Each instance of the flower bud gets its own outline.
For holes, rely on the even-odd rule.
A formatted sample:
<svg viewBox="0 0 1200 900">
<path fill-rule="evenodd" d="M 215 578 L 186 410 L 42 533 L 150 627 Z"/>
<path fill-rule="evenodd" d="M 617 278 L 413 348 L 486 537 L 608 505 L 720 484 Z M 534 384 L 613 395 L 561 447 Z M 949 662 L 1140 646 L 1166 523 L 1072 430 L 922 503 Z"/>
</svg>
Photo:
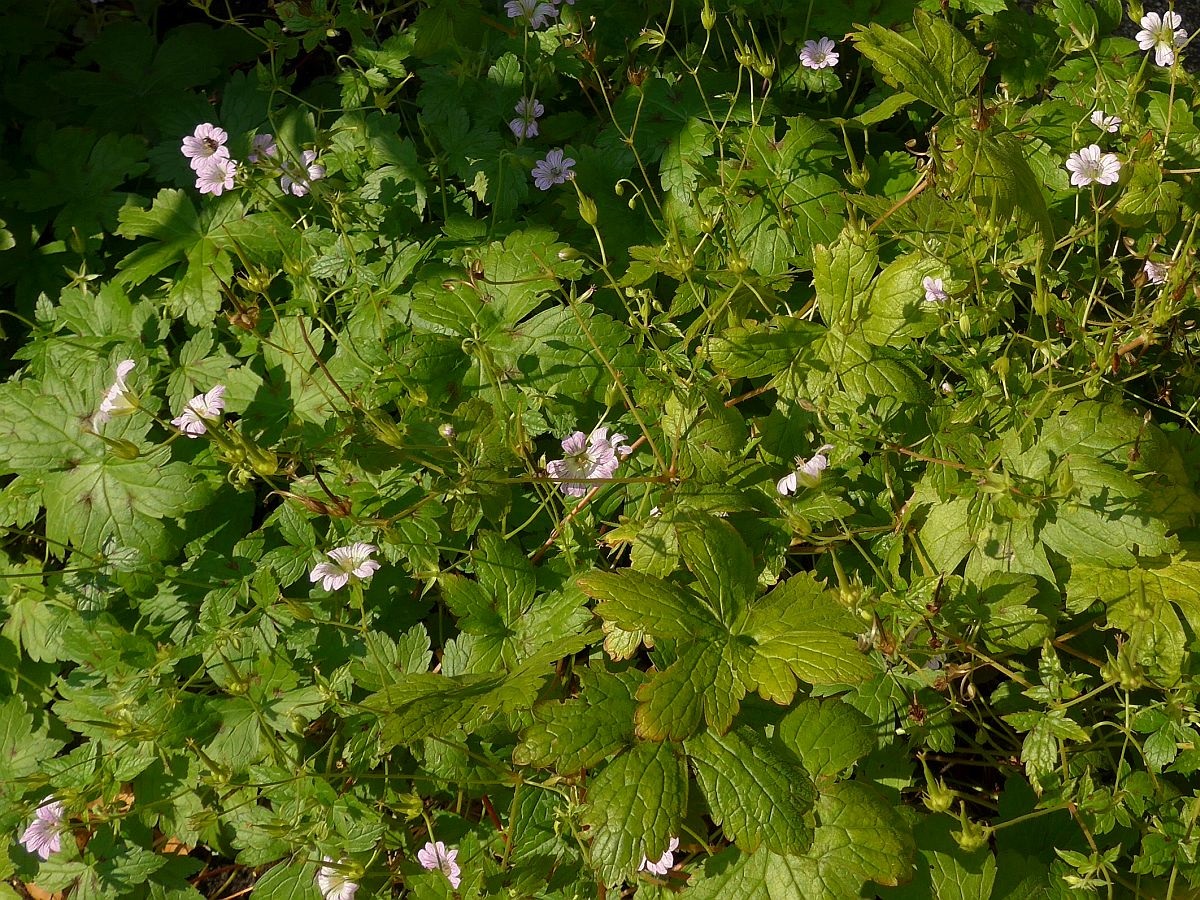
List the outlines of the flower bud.
<svg viewBox="0 0 1200 900">
<path fill-rule="evenodd" d="M 763 79 L 770 79 L 774 73 L 775 69 L 775 65 L 773 61 L 764 57 L 758 57 L 756 56 L 753 61 L 753 68 Z"/>
<path fill-rule="evenodd" d="M 729 258 L 728 265 L 731 272 L 737 275 L 743 275 L 748 269 L 748 264 L 744 257 L 739 254 L 734 254 Z"/>
<path fill-rule="evenodd" d="M 263 477 L 269 477 L 274 475 L 279 471 L 278 456 L 272 451 L 255 447 L 249 454 L 249 460 L 251 468 L 255 473 Z"/>
<path fill-rule="evenodd" d="M 421 797 L 413 792 L 400 795 L 391 805 L 391 811 L 407 820 L 413 820 L 420 816 L 424 808 L 424 803 Z"/>
<path fill-rule="evenodd" d="M 716 19 L 716 15 L 709 2 L 706 0 L 701 12 L 701 22 L 705 31 L 712 31 L 715 26 Z"/>
<path fill-rule="evenodd" d="M 598 212 L 595 202 L 590 198 L 585 195 L 580 194 L 578 207 L 580 216 L 584 222 L 591 226 L 595 227 L 598 219 Z"/>
<path fill-rule="evenodd" d="M 990 827 L 982 825 L 971 820 L 966 815 L 965 804 L 960 803 L 960 830 L 952 832 L 952 836 L 965 853 L 972 853 L 986 846 L 994 829 Z"/>
<path fill-rule="evenodd" d="M 1075 483 L 1069 466 L 1065 462 L 1060 469 L 1056 481 L 1057 493 L 1062 498 L 1069 498 L 1072 494 L 1075 487 Z"/>
<path fill-rule="evenodd" d="M 848 173 L 847 179 L 852 186 L 859 190 L 864 190 L 870 179 L 870 172 L 864 167 L 857 167 Z"/>
<path fill-rule="evenodd" d="M 445 441 L 453 441 L 457 433 L 453 425 L 449 423 L 444 423 L 438 427 L 439 434 Z"/>
<path fill-rule="evenodd" d="M 925 760 L 922 758 L 921 763 L 925 775 L 927 790 L 922 799 L 927 809 L 934 813 L 943 813 L 949 811 L 955 799 L 955 792 L 948 788 L 942 780 L 934 778 Z"/>
<path fill-rule="evenodd" d="M 123 439 L 106 439 L 109 450 L 113 455 L 121 459 L 128 460 L 136 460 L 140 455 L 140 451 L 138 447 L 130 441 Z"/>
<path fill-rule="evenodd" d="M 566 247 L 558 251 L 557 257 L 562 261 L 570 261 L 580 258 L 580 252 L 571 247 Z"/>
</svg>

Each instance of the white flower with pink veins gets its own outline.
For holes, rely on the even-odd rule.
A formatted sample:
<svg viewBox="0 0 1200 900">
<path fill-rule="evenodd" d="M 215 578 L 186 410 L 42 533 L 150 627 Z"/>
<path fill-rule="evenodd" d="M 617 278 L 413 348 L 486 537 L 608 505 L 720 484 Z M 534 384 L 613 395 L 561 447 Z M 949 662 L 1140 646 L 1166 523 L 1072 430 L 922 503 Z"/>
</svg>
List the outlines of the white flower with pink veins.
<svg viewBox="0 0 1200 900">
<path fill-rule="evenodd" d="M 671 837 L 666 851 L 656 860 L 652 861 L 644 856 L 638 870 L 646 871 L 659 876 L 665 876 L 675 864 L 674 853 L 679 848 L 679 841 L 677 837 Z"/>
<path fill-rule="evenodd" d="M 129 389 L 126 380 L 136 365 L 135 360 L 127 359 L 117 364 L 115 381 L 105 393 L 97 410 L 92 419 L 93 428 L 109 420 L 114 416 L 128 415 L 137 408 L 136 398 Z"/>
<path fill-rule="evenodd" d="M 632 448 L 625 443 L 626 436 L 618 433 L 609 438 L 607 427 L 597 427 L 588 436 L 578 430 L 561 442 L 565 458 L 547 463 L 547 473 L 553 479 L 559 482 L 558 487 L 565 496 L 583 497 L 592 486 L 588 481 L 611 479 L 621 460 L 632 452 Z"/>
<path fill-rule="evenodd" d="M 216 385 L 207 392 L 196 396 L 187 402 L 182 413 L 171 421 L 187 438 L 197 438 L 206 433 L 208 422 L 219 422 L 224 410 L 224 394 L 226 389 L 224 385 Z"/>
<path fill-rule="evenodd" d="M 19 839 L 19 843 L 29 852 L 45 860 L 61 849 L 61 841 L 65 816 L 63 804 L 51 795 L 43 799 L 42 803 L 36 811 L 34 819 Z"/>
<path fill-rule="evenodd" d="M 332 562 L 321 562 L 310 571 L 310 582 L 320 582 L 323 589 L 333 592 L 340 589 L 350 582 L 370 577 L 381 567 L 380 563 L 370 557 L 379 550 L 375 545 L 363 542 L 357 542 L 351 545 L 335 548 L 326 554 Z"/>
<path fill-rule="evenodd" d="M 447 878 L 452 888 L 457 889 L 461 882 L 461 870 L 456 860 L 458 848 L 449 848 L 441 841 L 436 842 L 427 842 L 422 849 L 418 851 L 417 858 L 423 868 L 430 871 L 437 870 L 442 872 Z"/>
<path fill-rule="evenodd" d="M 797 492 L 800 487 L 813 488 L 819 484 L 824 470 L 830 465 L 826 454 L 833 449 L 833 445 L 825 444 L 818 449 L 811 459 L 807 460 L 799 456 L 795 458 L 795 469 L 777 482 L 777 490 L 781 495 L 786 496 Z"/>
</svg>

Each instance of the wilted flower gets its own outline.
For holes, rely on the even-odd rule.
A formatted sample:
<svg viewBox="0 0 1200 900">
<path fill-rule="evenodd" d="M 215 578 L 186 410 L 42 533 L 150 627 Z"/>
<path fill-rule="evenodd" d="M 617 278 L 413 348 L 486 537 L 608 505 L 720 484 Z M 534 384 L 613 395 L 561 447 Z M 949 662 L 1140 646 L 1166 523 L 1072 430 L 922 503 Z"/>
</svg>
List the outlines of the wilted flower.
<svg viewBox="0 0 1200 900">
<path fill-rule="evenodd" d="M 535 186 L 544 191 L 557 184 L 561 184 L 575 175 L 571 170 L 575 163 L 574 158 L 564 158 L 562 149 L 556 148 L 549 151 L 544 159 L 538 161 L 532 170 Z"/>
<path fill-rule="evenodd" d="M 674 865 L 674 852 L 679 846 L 679 841 L 677 837 L 671 837 L 667 849 L 657 861 L 650 861 L 644 856 L 638 870 L 649 872 L 659 876 L 665 876 Z"/>
<path fill-rule="evenodd" d="M 1121 163 L 1114 153 L 1102 153 L 1099 145 L 1093 144 L 1070 154 L 1065 164 L 1066 169 L 1071 173 L 1071 185 L 1082 187 L 1095 183 L 1106 185 L 1115 183 L 1119 177 Z"/>
<path fill-rule="evenodd" d="M 1148 282 L 1152 284 L 1159 285 L 1163 284 L 1167 277 L 1169 270 L 1169 266 L 1164 263 L 1157 263 L 1148 259 L 1144 262 L 1143 271 Z"/>
<path fill-rule="evenodd" d="M 326 900 L 353 900 L 359 886 L 346 875 L 327 865 L 323 865 L 319 870 L 316 878 L 318 886 Z M 323 858 L 323 863 L 331 863 L 332 859 L 327 856 Z M 342 864 L 340 860 L 338 865 Z"/>
<path fill-rule="evenodd" d="M 418 861 L 427 870 L 440 870 L 448 879 L 452 888 L 457 889 L 461 882 L 461 870 L 456 861 L 457 848 L 447 848 L 441 840 L 436 842 L 427 842 L 417 854 Z"/>
<path fill-rule="evenodd" d="M 247 156 L 248 162 L 255 164 L 266 161 L 266 159 L 275 157 L 278 151 L 274 136 L 268 133 L 256 134 L 252 140 L 251 152 Z"/>
<path fill-rule="evenodd" d="M 1124 120 L 1117 116 L 1106 116 L 1102 110 L 1097 109 L 1092 112 L 1090 116 L 1091 123 L 1102 130 L 1111 133 L 1116 133 L 1119 129 Z"/>
<path fill-rule="evenodd" d="M 534 29 L 542 27 L 548 20 L 557 17 L 558 11 L 554 4 L 540 0 L 509 0 L 505 4 L 505 9 L 509 18 L 520 19 Z"/>
<path fill-rule="evenodd" d="M 777 489 L 780 494 L 786 496 L 796 492 L 800 486 L 811 488 L 816 487 L 820 482 L 822 474 L 829 464 L 826 453 L 833 449 L 833 445 L 826 444 L 821 446 L 811 459 L 806 461 L 803 457 L 795 457 L 795 470 L 777 481 Z"/>
<path fill-rule="evenodd" d="M 612 477 L 621 460 L 632 452 L 632 448 L 625 444 L 626 436 L 618 433 L 609 438 L 607 428 L 601 427 L 593 430 L 589 436 L 578 430 L 561 442 L 565 458 L 547 463 L 547 473 L 551 478 L 559 481 L 559 490 L 567 496 L 583 497 L 591 485 L 585 482 L 589 479 L 607 479 Z"/>
<path fill-rule="evenodd" d="M 234 177 L 236 169 L 236 161 L 223 157 L 213 157 L 197 170 L 197 177 L 195 186 L 201 194 L 208 193 L 218 197 L 226 190 L 231 189 L 234 185 Z"/>
<path fill-rule="evenodd" d="M 1142 29 L 1134 36 L 1142 50 L 1155 49 L 1155 64 L 1164 67 L 1173 65 L 1176 48 L 1187 40 L 1187 32 L 1181 28 L 1182 20 L 1178 14 L 1172 11 L 1167 11 L 1160 16 L 1158 13 L 1148 13 L 1142 17 L 1140 22 Z"/>
<path fill-rule="evenodd" d="M 922 285 L 924 290 L 926 302 L 933 303 L 944 303 L 949 299 L 949 295 L 944 288 L 943 279 L 926 276 L 923 280 Z"/>
<path fill-rule="evenodd" d="M 303 171 L 290 162 L 284 164 L 283 168 L 284 172 L 280 179 L 281 189 L 298 197 L 302 197 L 308 194 L 311 187 L 311 183 L 324 178 L 326 171 L 325 167 L 315 163 L 318 154 L 310 149 L 302 152 Z"/>
<path fill-rule="evenodd" d="M 219 420 L 224 410 L 224 400 L 225 386 L 218 384 L 205 393 L 197 395 L 187 402 L 182 413 L 170 422 L 189 438 L 197 438 L 207 432 L 206 420 Z"/>
<path fill-rule="evenodd" d="M 189 159 L 191 168 L 198 172 L 212 159 L 229 157 L 228 149 L 224 146 L 228 139 L 228 135 L 226 131 L 209 123 L 204 123 L 196 127 L 193 135 L 183 137 L 181 148 L 182 154 Z"/>
<path fill-rule="evenodd" d="M 515 106 L 516 118 L 512 119 L 508 124 L 514 135 L 519 139 L 536 137 L 540 131 L 536 119 L 544 114 L 544 106 L 534 98 L 526 98 L 522 97 Z"/>
<path fill-rule="evenodd" d="M 320 581 L 322 588 L 328 591 L 339 590 L 352 580 L 357 580 L 369 577 L 380 568 L 381 564 L 370 557 L 379 550 L 376 546 L 365 542 L 357 542 L 351 545 L 336 548 L 326 554 L 334 562 L 321 562 L 310 571 L 310 582 Z"/>
<path fill-rule="evenodd" d="M 807 40 L 799 54 L 802 64 L 806 67 L 815 70 L 836 66 L 841 56 L 835 49 L 835 43 L 830 37 L 822 37 L 819 41 Z"/>
<path fill-rule="evenodd" d="M 28 852 L 35 854 L 44 860 L 60 850 L 65 815 L 62 803 L 50 795 L 43 799 L 42 803 L 36 811 L 34 819 L 22 835 L 19 841 Z"/>
<path fill-rule="evenodd" d="M 115 381 L 108 389 L 102 399 L 99 407 L 93 417 L 93 427 L 108 421 L 115 415 L 126 415 L 136 410 L 136 398 L 128 389 L 126 378 L 136 365 L 135 361 L 127 359 L 122 361 L 117 365 Z"/>
</svg>

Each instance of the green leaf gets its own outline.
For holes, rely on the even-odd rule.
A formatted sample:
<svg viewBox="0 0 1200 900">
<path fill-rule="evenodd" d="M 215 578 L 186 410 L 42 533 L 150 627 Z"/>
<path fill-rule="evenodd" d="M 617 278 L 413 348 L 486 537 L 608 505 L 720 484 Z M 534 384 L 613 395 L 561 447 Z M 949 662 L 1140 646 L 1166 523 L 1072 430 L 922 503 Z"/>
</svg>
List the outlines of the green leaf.
<svg viewBox="0 0 1200 900">
<path fill-rule="evenodd" d="M 634 713 L 637 705 L 635 692 L 644 679 L 635 669 L 613 675 L 593 666 L 576 671 L 580 682 L 579 697 L 559 703 L 546 703 L 534 708 L 535 722 L 523 731 L 521 743 L 513 750 L 514 763 L 545 768 L 552 767 L 560 774 L 569 775 L 594 766 L 632 740 Z"/>
<path fill-rule="evenodd" d="M 93 457 L 100 453 L 103 446 L 99 439 L 86 432 L 83 427 L 86 414 L 82 416 L 68 407 L 64 398 L 47 393 L 45 386 L 34 383 L 10 382 L 0 385 L 0 467 L 6 472 L 31 472 L 62 467 L 70 461 Z"/>
<path fill-rule="evenodd" d="M 632 570 L 624 570 L 617 573 L 594 572 L 578 579 L 579 586 L 591 598 L 602 601 L 595 610 L 600 617 L 630 631 L 642 630 L 657 637 L 717 636 L 723 629 L 711 611 L 679 588 L 662 579 Z"/>
<path fill-rule="evenodd" d="M 583 814 L 583 822 L 589 826 L 592 863 L 607 885 L 616 885 L 633 874 L 643 857 L 658 858 L 667 848 L 670 837 L 678 835 L 687 803 L 688 778 L 684 762 L 671 743 L 639 743 L 611 762 L 590 781 L 587 794 L 588 802 Z"/>
<path fill-rule="evenodd" d="M 708 342 L 706 352 L 714 367 L 730 377 L 757 377 L 769 374 L 777 378 L 803 359 L 827 331 L 820 326 L 791 317 L 779 317 L 764 325 L 731 328 Z"/>
<path fill-rule="evenodd" d="M 720 737 L 708 730 L 685 742 L 685 747 L 713 819 L 742 850 L 754 853 L 760 846 L 780 854 L 799 854 L 808 849 L 813 841 L 812 811 L 814 800 L 814 787 L 806 772 L 791 763 L 755 732 L 743 727 L 735 729 Z"/>
<path fill-rule="evenodd" d="M 306 864 L 291 863 L 274 866 L 261 875 L 254 884 L 253 895 L 257 898 L 267 898 L 267 900 L 320 900 L 323 896 L 316 883 L 316 866 L 310 863 Z"/>
<path fill-rule="evenodd" d="M 725 521 L 709 516 L 691 514 L 677 520 L 676 527 L 679 549 L 688 568 L 698 581 L 699 593 L 707 599 L 721 619 L 728 620 L 735 618 L 752 596 L 757 584 L 757 572 L 749 549 L 734 528 Z"/>
<path fill-rule="evenodd" d="M 997 872 L 996 859 L 990 849 L 985 847 L 971 853 L 964 852 L 950 835 L 956 822 L 948 816 L 932 816 L 924 819 L 915 830 L 919 856 L 914 879 L 899 889 L 885 895 L 896 900 L 975 900 L 991 897 Z"/>
<path fill-rule="evenodd" d="M 100 554 L 110 536 L 121 546 L 141 551 L 152 559 L 163 559 L 174 542 L 166 522 L 202 505 L 208 492 L 193 483 L 191 466 L 169 461 L 170 451 L 164 446 L 130 461 L 111 455 L 85 460 L 74 468 L 52 473 L 45 478 L 46 537 L 62 545 L 70 544 L 87 554 Z"/>
<path fill-rule="evenodd" d="M 929 333 L 937 327 L 940 319 L 924 300 L 923 278 L 937 272 L 938 266 L 920 254 L 915 253 L 902 256 L 890 264 L 876 277 L 866 298 L 862 330 L 868 342 L 877 346 L 900 346 Z"/>
<path fill-rule="evenodd" d="M 800 758 L 808 772 L 815 778 L 836 776 L 848 769 L 875 747 L 874 730 L 866 717 L 840 700 L 826 700 L 806 699 L 797 704 L 779 723 L 777 735 L 780 741 Z"/>
<path fill-rule="evenodd" d="M 870 25 L 851 34 L 858 50 L 869 59 L 887 82 L 908 92 L 946 115 L 952 115 L 958 103 L 971 96 L 986 67 L 986 61 L 960 32 L 939 18 L 935 18 L 918 9 L 914 16 L 915 32 L 908 34 L 899 34 L 877 24 Z"/>
<path fill-rule="evenodd" d="M 781 703 L 789 703 L 796 686 L 791 674 L 805 683 L 816 685 L 849 685 L 865 682 L 876 674 L 876 668 L 860 651 L 854 639 L 822 629 L 792 631 L 759 643 L 749 673 L 750 681 L 757 685 L 763 697 Z"/>
<path fill-rule="evenodd" d="M 1150 671 L 1172 682 L 1179 678 L 1189 634 L 1194 634 L 1200 626 L 1200 563 L 1196 559 L 1195 548 L 1188 547 L 1186 552 L 1167 560 L 1152 563 L 1144 560 L 1136 568 L 1122 569 L 1090 564 L 1073 564 L 1066 591 L 1068 608 L 1074 612 L 1082 612 L 1098 601 L 1105 605 L 1108 626 L 1121 629 L 1129 635 L 1133 657 Z"/>
<path fill-rule="evenodd" d="M 33 716 L 27 713 L 20 697 L 11 697 L 0 703 L 0 796 L 8 792 L 11 785 L 14 789 L 18 780 L 41 770 L 43 761 L 54 757 L 63 745 L 62 741 L 49 738 L 44 727 L 35 729 Z M 15 793 L 10 798 L 14 803 L 16 799 Z"/>
<path fill-rule="evenodd" d="M 1139 160 L 1132 163 L 1128 183 L 1113 212 L 1113 218 L 1119 224 L 1126 227 L 1139 227 L 1147 225 L 1153 219 L 1157 219 L 1157 227 L 1164 232 L 1170 230 L 1178 219 L 1182 190 L 1178 183 L 1171 181 L 1163 182 L 1161 165 L 1155 160 Z"/>
<path fill-rule="evenodd" d="M 1051 519 L 1040 531 L 1040 536 L 1050 548 L 1074 561 L 1127 567 L 1134 565 L 1138 556 L 1156 556 L 1174 551 L 1176 539 L 1168 537 L 1166 523 L 1151 515 L 1141 497 L 1141 488 L 1133 478 L 1109 465 L 1091 458 L 1073 456 L 1067 462 L 1076 487 L 1072 495 L 1058 504 Z"/>
<path fill-rule="evenodd" d="M 639 705 L 635 718 L 638 736 L 653 740 L 679 740 L 694 734 L 703 717 L 714 730 L 723 731 L 728 729 L 747 690 L 739 673 L 746 670 L 751 651 L 746 645 L 732 641 L 720 642 L 698 642 L 687 647 L 672 665 L 652 677 L 638 692 Z"/>
<path fill-rule="evenodd" d="M 869 785 L 849 780 L 829 787 L 818 796 L 816 809 L 818 824 L 811 848 L 801 856 L 781 856 L 765 850 L 749 855 L 729 850 L 713 859 L 688 891 L 693 900 L 842 900 L 860 895 L 867 881 L 893 886 L 911 875 L 915 846 L 910 830 L 897 808 Z"/>
<path fill-rule="evenodd" d="M 861 298 L 867 294 L 878 265 L 878 252 L 877 241 L 871 233 L 854 225 L 848 225 L 830 247 L 818 246 L 814 249 L 813 281 L 819 309 L 824 320 L 847 334 L 861 313 Z"/>
<path fill-rule="evenodd" d="M 973 199 L 979 211 L 991 220 L 1007 221 L 1015 215 L 1020 223 L 1039 232 L 1044 247 L 1053 246 L 1054 230 L 1041 180 L 1035 175 L 1026 158 L 1026 151 L 1019 139 L 996 122 L 992 122 L 986 130 L 978 130 L 969 120 L 959 120 L 953 132 L 961 145 L 957 153 L 959 167 L 954 190 L 967 192 Z"/>
</svg>

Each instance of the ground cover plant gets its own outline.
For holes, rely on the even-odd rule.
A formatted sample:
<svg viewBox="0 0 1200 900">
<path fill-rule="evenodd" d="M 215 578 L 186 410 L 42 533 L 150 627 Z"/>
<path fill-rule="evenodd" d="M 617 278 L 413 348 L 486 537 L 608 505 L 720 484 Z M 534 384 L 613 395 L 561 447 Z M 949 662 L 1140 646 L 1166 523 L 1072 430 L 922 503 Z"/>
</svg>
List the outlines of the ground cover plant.
<svg viewBox="0 0 1200 900">
<path fill-rule="evenodd" d="M 434 897 L 949 898 L 1186 897 L 1200 887 L 1200 542 L 1197 240 L 1200 127 L 1188 46 L 1197 23 L 1164 5 L 990 0 L 552 0 L 274 1 L 0 3 L 5 141 L 0 151 L 4 380 L 0 387 L 0 848 L 0 895 L 95 897 Z"/>
</svg>

